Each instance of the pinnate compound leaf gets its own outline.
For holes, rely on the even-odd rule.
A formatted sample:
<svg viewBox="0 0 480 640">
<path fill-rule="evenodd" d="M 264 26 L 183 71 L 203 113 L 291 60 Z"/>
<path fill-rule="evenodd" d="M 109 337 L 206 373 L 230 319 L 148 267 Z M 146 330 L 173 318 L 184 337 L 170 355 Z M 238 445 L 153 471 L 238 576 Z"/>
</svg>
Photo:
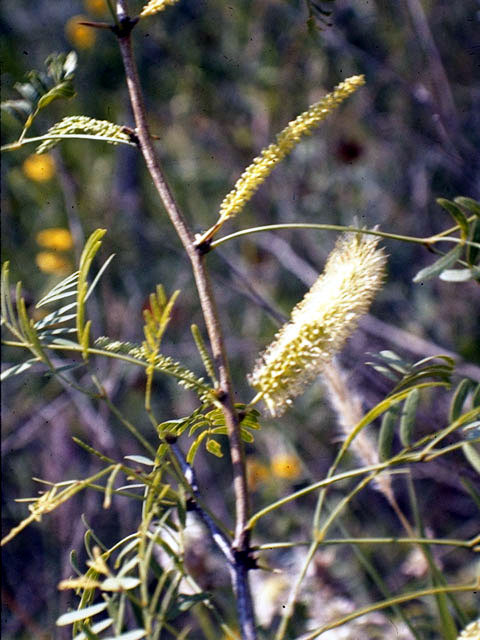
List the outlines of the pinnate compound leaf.
<svg viewBox="0 0 480 640">
<path fill-rule="evenodd" d="M 36 308 L 38 308 L 50 304 L 59 300 L 76 294 L 78 283 L 79 272 L 77 270 L 76 272 L 68 276 L 56 285 L 37 303 Z"/>
<path fill-rule="evenodd" d="M 28 360 L 24 362 L 13 366 L 7 369 L 1 373 L 0 380 L 2 382 L 8 378 L 18 375 L 22 373 L 27 370 L 36 363 L 40 362 L 40 359 L 36 357 Z"/>
<path fill-rule="evenodd" d="M 51 54 L 45 61 L 47 72 L 30 71 L 27 75 L 28 82 L 15 84 L 14 88 L 21 96 L 23 100 L 10 100 L 2 103 L 2 107 L 14 115 L 25 116 L 24 130 L 28 129 L 32 124 L 38 112 L 46 107 L 56 99 L 67 99 L 74 96 L 73 80 L 77 59 L 76 53 L 72 51 L 68 54 Z"/>
</svg>

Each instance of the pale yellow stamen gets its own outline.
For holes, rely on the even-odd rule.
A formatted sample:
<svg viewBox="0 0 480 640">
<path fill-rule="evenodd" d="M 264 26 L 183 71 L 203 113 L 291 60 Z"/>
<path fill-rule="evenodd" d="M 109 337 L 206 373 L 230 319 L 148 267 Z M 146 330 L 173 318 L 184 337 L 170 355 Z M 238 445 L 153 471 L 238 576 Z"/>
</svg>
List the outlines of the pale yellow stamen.
<svg viewBox="0 0 480 640">
<path fill-rule="evenodd" d="M 160 12 L 168 6 L 175 4 L 179 0 L 150 0 L 142 9 L 139 15 L 142 18 L 153 15 Z"/>
<path fill-rule="evenodd" d="M 303 137 L 310 135 L 317 126 L 350 95 L 365 83 L 364 75 L 350 77 L 341 83 L 330 93 L 309 108 L 286 126 L 277 136 L 276 142 L 271 144 L 261 152 L 245 170 L 237 181 L 233 189 L 226 196 L 220 206 L 219 218 L 212 228 L 198 238 L 197 242 L 207 241 L 218 231 L 225 221 L 237 214 L 278 164 L 287 156 Z"/>
<path fill-rule="evenodd" d="M 378 248 L 378 238 L 358 234 L 341 237 L 328 259 L 324 271 L 301 302 L 293 309 L 290 321 L 281 328 L 274 340 L 259 359 L 248 381 L 262 396 L 273 417 L 281 415 L 292 402 L 319 373 L 341 348 L 356 326 L 360 317 L 366 312 L 382 283 L 386 257 L 382 250 Z"/>
</svg>

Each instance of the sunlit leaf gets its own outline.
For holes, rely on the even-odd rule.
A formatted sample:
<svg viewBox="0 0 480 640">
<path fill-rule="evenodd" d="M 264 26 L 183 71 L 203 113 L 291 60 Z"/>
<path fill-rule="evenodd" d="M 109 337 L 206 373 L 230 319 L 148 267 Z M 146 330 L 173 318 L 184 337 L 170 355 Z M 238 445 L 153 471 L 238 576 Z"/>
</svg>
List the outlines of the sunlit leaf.
<svg viewBox="0 0 480 640">
<path fill-rule="evenodd" d="M 128 576 L 122 577 L 110 577 L 106 579 L 101 583 L 100 588 L 105 591 L 114 591 L 112 592 L 124 591 L 132 589 L 136 587 L 141 583 L 140 579 Z"/>
<path fill-rule="evenodd" d="M 10 377 L 18 375 L 29 369 L 33 364 L 40 362 L 40 359 L 37 357 L 28 360 L 24 362 L 13 366 L 7 369 L 1 373 L 0 377 L 0 381 L 3 381 Z"/>
<path fill-rule="evenodd" d="M 152 460 L 144 456 L 140 455 L 127 455 L 129 456 L 125 456 L 124 455 L 125 459 L 149 466 L 154 466 L 155 462 Z"/>
<path fill-rule="evenodd" d="M 113 636 L 106 637 L 102 640 L 139 640 L 147 635 L 147 631 L 143 629 L 135 629 L 128 632 Z"/>
<path fill-rule="evenodd" d="M 58 626 L 63 626 L 71 624 L 75 622 L 89 618 L 94 616 L 103 611 L 107 608 L 108 604 L 105 602 L 97 604 L 85 608 L 74 611 L 72 611 L 62 615 L 57 619 L 56 624 Z"/>
<path fill-rule="evenodd" d="M 103 631 L 112 625 L 114 621 L 112 618 L 107 618 L 95 624 L 90 627 L 91 632 L 97 634 Z M 78 634 L 74 636 L 73 640 L 88 640 L 86 633 L 82 631 Z"/>
<path fill-rule="evenodd" d="M 472 268 L 473 269 L 454 269 L 452 270 L 448 269 L 443 271 L 439 276 L 441 280 L 449 282 L 465 282 L 469 280 L 476 279 L 480 277 L 480 269 L 476 270 Z"/>
<path fill-rule="evenodd" d="M 471 443 L 466 443 L 462 445 L 462 450 L 466 458 L 476 472 L 480 475 L 480 449 L 479 444 L 475 445 Z"/>
</svg>

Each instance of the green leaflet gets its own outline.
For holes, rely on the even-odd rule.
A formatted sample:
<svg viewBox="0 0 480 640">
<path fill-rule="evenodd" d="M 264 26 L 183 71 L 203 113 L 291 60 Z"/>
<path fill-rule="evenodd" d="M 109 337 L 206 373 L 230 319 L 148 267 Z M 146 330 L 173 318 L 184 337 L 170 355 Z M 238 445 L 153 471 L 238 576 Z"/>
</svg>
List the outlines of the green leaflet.
<svg viewBox="0 0 480 640">
<path fill-rule="evenodd" d="M 413 282 L 418 283 L 428 280 L 440 275 L 444 271 L 455 264 L 462 254 L 463 248 L 462 244 L 456 244 L 455 247 L 431 265 L 420 270 L 413 278 Z"/>
<path fill-rule="evenodd" d="M 392 449 L 395 429 L 398 418 L 398 408 L 394 406 L 383 415 L 379 435 L 378 446 L 379 460 L 382 462 L 391 458 L 392 456 Z"/>
<path fill-rule="evenodd" d="M 402 445 L 406 448 L 412 444 L 416 414 L 420 398 L 420 394 L 418 389 L 413 389 L 406 398 L 400 418 L 400 438 Z"/>
<path fill-rule="evenodd" d="M 72 50 L 69 54 L 51 54 L 45 61 L 47 72 L 30 71 L 27 76 L 28 82 L 15 84 L 15 89 L 21 95 L 21 100 L 9 100 L 2 103 L 2 108 L 14 116 L 22 120 L 26 117 L 23 131 L 20 137 L 22 139 L 40 111 L 57 99 L 68 99 L 74 96 L 73 79 L 77 61 L 77 54 Z"/>
</svg>

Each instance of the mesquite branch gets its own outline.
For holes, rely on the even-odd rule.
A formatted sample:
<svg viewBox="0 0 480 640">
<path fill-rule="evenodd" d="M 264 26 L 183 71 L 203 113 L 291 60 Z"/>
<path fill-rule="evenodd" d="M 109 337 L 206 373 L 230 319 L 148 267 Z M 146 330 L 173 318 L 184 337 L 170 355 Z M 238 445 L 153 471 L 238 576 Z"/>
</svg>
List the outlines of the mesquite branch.
<svg viewBox="0 0 480 640">
<path fill-rule="evenodd" d="M 218 399 L 221 403 L 228 431 L 233 471 L 236 516 L 233 546 L 237 565 L 234 582 L 241 628 L 243 637 L 249 640 L 255 639 L 255 632 L 251 599 L 248 582 L 248 566 L 249 543 L 247 525 L 249 515 L 248 494 L 242 440 L 241 442 L 239 420 L 234 407 L 234 396 L 224 341 L 219 321 L 217 308 L 205 262 L 205 255 L 195 246 L 194 237 L 167 184 L 155 152 L 148 126 L 142 91 L 132 49 L 131 32 L 137 21 L 129 18 L 127 5 L 124 0 L 119 0 L 116 7 L 120 25 L 113 29 L 117 36 L 125 70 L 127 85 L 135 121 L 139 145 L 151 177 L 169 217 L 183 245 L 191 263 L 219 380 Z"/>
</svg>

